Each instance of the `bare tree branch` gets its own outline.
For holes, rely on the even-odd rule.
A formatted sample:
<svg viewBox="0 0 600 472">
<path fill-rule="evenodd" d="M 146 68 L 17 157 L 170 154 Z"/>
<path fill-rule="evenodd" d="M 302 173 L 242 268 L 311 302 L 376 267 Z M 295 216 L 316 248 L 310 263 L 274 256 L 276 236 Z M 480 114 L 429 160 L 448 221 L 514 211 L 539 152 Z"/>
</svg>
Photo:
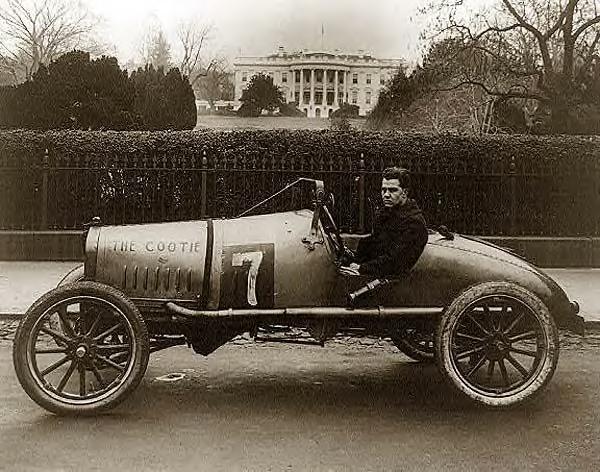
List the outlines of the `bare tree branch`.
<svg viewBox="0 0 600 472">
<path fill-rule="evenodd" d="M 524 92 L 518 92 L 510 91 L 504 92 L 492 90 L 484 83 L 480 81 L 471 79 L 467 79 L 448 87 L 436 87 L 431 91 L 439 92 L 456 90 L 466 85 L 471 85 L 479 87 L 487 94 L 491 96 L 510 98 L 514 98 L 535 99 L 544 102 L 548 101 L 547 97 L 534 93 L 528 91 Z"/>
<path fill-rule="evenodd" d="M 519 14 L 509 0 L 501 0 L 507 9 L 512 15 L 522 26 L 522 27 L 531 32 L 536 39 L 537 39 L 544 64 L 545 69 L 549 71 L 553 70 L 553 66 L 548 47 L 547 39 L 541 32 L 541 31 L 525 20 L 524 17 Z"/>
<path fill-rule="evenodd" d="M 193 88 L 197 83 L 201 77 L 205 76 L 215 65 L 218 60 L 214 57 L 203 62 L 202 55 L 206 53 L 206 45 L 210 39 L 214 28 L 212 25 L 202 25 L 194 20 L 189 22 L 180 24 L 178 31 L 178 36 L 180 44 L 183 50 L 183 54 L 180 63 L 180 69 L 182 73 L 187 76 Z"/>
<path fill-rule="evenodd" d="M 592 26 L 596 24 L 600 23 L 600 15 L 597 16 L 587 21 L 583 24 L 577 28 L 573 34 L 573 37 L 576 39 L 580 35 L 586 30 Z"/>
<path fill-rule="evenodd" d="M 74 44 L 80 44 L 82 39 L 94 29 L 94 23 L 88 12 L 82 8 L 80 3 L 73 0 L 7 0 L 0 7 L 0 36 L 4 36 L 7 40 L 3 47 L 11 51 L 11 56 L 22 62 L 21 67 L 27 71 L 25 79 L 29 79 L 41 64 L 47 64 L 58 55 L 67 51 L 72 48 Z"/>
</svg>

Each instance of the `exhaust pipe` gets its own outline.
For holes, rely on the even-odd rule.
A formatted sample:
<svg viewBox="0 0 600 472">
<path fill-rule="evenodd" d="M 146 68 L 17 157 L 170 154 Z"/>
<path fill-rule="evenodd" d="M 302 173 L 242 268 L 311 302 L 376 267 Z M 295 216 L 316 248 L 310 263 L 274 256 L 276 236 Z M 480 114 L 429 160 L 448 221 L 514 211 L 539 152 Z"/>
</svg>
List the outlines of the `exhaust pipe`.
<svg viewBox="0 0 600 472">
<path fill-rule="evenodd" d="M 254 318 L 280 316 L 327 318 L 342 318 L 365 317 L 384 319 L 391 318 L 398 318 L 410 316 L 433 316 L 443 314 L 444 307 L 406 307 L 400 308 L 390 307 L 357 308 L 335 307 L 309 307 L 274 309 L 235 309 L 213 310 L 195 310 L 183 307 L 173 302 L 167 302 L 166 307 L 168 311 L 178 315 L 190 318 L 223 318 L 246 317 Z"/>
</svg>

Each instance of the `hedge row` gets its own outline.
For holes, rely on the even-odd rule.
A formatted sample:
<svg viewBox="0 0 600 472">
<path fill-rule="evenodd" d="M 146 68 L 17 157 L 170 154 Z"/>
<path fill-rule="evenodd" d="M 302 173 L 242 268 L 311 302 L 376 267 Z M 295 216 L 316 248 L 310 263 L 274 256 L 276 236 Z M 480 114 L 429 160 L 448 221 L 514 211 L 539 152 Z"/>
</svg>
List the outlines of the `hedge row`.
<svg viewBox="0 0 600 472">
<path fill-rule="evenodd" d="M 26 164 L 39 158 L 39 151 L 46 148 L 55 152 L 54 156 L 76 161 L 89 155 L 101 156 L 104 164 L 130 156 L 167 154 L 172 157 L 176 154 L 196 155 L 205 151 L 214 158 L 237 155 L 244 158 L 244 152 L 260 153 L 281 162 L 298 157 L 327 155 L 336 158 L 356 158 L 361 152 L 374 165 L 379 160 L 411 163 L 417 165 L 478 165 L 484 163 L 494 166 L 511 157 L 515 157 L 517 169 L 528 170 L 550 163 L 566 162 L 576 166 L 596 160 L 600 153 L 600 137 L 504 135 L 470 136 L 454 135 L 433 135 L 412 133 L 356 131 L 345 132 L 305 130 L 178 131 L 128 132 L 67 130 L 39 132 L 27 130 L 0 130 L 0 162 L 5 163 L 17 156 L 18 161 Z"/>
<path fill-rule="evenodd" d="M 0 227 L 36 229 L 42 216 L 50 228 L 78 228 L 93 215 L 99 215 L 108 223 L 124 223 L 201 218 L 202 183 L 206 181 L 206 213 L 210 216 L 233 216 L 300 176 L 323 178 L 336 197 L 336 213 L 346 231 L 368 230 L 377 199 L 380 171 L 390 165 L 406 165 L 414 174 L 413 193 L 424 209 L 431 225 L 445 224 L 458 231 L 472 234 L 564 236 L 599 235 L 600 137 L 462 136 L 364 132 L 302 131 L 273 130 L 269 131 L 95 132 L 67 131 L 38 133 L 30 131 L 0 131 L 0 201 L 22 202 L 0 207 Z M 274 211 L 307 204 L 306 198 L 296 192 L 265 209 Z M 364 180 L 366 201 L 361 205 L 359 175 Z M 48 175 L 47 196 L 42 185 L 44 172 Z M 365 208 L 363 229 L 359 215 L 361 206 Z M 39 203 L 48 202 L 43 209 Z"/>
</svg>

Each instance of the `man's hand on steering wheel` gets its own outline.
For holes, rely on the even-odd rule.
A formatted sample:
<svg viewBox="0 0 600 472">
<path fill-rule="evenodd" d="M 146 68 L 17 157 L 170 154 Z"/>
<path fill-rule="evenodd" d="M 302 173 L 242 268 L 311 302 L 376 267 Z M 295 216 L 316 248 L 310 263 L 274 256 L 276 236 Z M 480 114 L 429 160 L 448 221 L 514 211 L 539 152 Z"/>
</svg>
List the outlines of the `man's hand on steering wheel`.
<svg viewBox="0 0 600 472">
<path fill-rule="evenodd" d="M 344 266 L 348 266 L 352 263 L 354 262 L 356 256 L 355 255 L 353 251 L 346 246 L 344 245 L 341 250 L 341 256 L 340 254 L 339 261 L 340 265 Z"/>
</svg>

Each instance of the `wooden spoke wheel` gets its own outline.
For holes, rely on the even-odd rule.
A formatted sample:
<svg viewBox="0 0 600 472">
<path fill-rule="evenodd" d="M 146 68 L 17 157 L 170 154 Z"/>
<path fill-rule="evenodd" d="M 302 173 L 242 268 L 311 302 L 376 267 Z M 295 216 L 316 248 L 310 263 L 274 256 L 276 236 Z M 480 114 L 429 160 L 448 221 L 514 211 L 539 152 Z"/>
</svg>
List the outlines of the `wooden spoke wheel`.
<svg viewBox="0 0 600 472">
<path fill-rule="evenodd" d="M 434 331 L 432 327 L 422 326 L 409 326 L 398 329 L 393 335 L 392 340 L 395 346 L 404 354 L 414 360 L 426 363 L 433 363 L 435 360 Z"/>
<path fill-rule="evenodd" d="M 559 345 L 557 328 L 547 308 L 540 299 L 528 291 L 512 283 L 500 282 L 491 282 L 472 287 L 459 296 L 443 315 L 436 340 L 436 348 L 440 369 L 450 384 L 472 399 L 484 405 L 501 408 L 521 403 L 539 393 L 552 377 L 558 360 Z"/>
<path fill-rule="evenodd" d="M 136 306 L 119 291 L 111 287 L 94 282 L 78 282 L 61 286 L 42 296 L 26 313 L 17 330 L 13 348 L 13 360 L 18 379 L 27 393 L 36 403 L 50 411 L 59 414 L 94 414 L 113 407 L 127 397 L 139 384 L 147 367 L 149 355 L 149 341 L 146 326 Z"/>
</svg>

